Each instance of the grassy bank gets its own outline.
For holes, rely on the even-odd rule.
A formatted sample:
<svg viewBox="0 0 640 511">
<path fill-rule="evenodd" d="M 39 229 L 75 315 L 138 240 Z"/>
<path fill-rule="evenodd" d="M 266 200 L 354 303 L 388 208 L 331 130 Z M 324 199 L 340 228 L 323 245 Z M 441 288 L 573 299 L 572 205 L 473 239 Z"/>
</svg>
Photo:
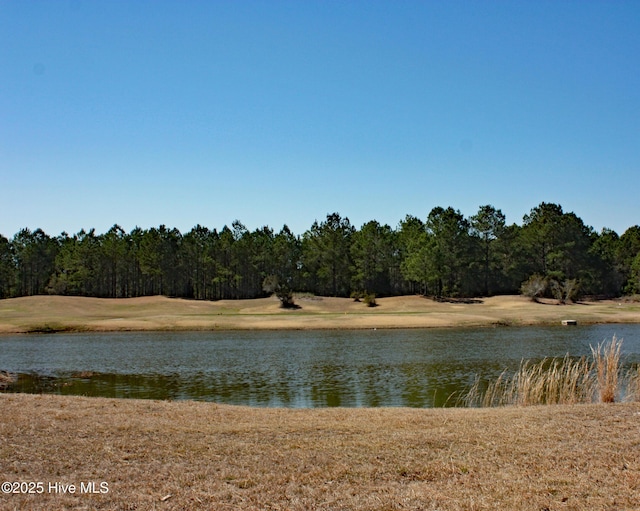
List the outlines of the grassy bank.
<svg viewBox="0 0 640 511">
<path fill-rule="evenodd" d="M 5 481 L 44 481 L 78 485 L 82 482 L 108 482 L 108 493 L 64 495 L 46 492 L 39 495 L 0 495 L 0 509 L 88 509 L 347 510 L 423 509 L 428 510 L 495 509 L 572 510 L 637 509 L 640 504 L 640 404 L 613 404 L 484 409 L 261 409 L 192 402 L 170 402 L 5 394 L 0 396 L 0 480 Z"/>
<path fill-rule="evenodd" d="M 295 299 L 300 309 L 292 310 L 280 309 L 278 298 L 214 302 L 152 297 L 125 299 L 104 299 L 80 297 L 37 296 L 0 300 L 0 333 L 76 331 L 181 330 L 248 329 L 355 329 L 382 328 L 416 328 L 466 326 L 495 326 L 559 324 L 564 319 L 576 319 L 580 324 L 595 323 L 640 323 L 640 302 L 606 301 L 590 302 L 568 305 L 558 305 L 553 301 L 535 303 L 523 296 L 506 296 L 492 297 L 465 303 L 439 302 L 417 296 L 379 298 L 375 309 L 350 299 L 304 296 Z"/>
</svg>

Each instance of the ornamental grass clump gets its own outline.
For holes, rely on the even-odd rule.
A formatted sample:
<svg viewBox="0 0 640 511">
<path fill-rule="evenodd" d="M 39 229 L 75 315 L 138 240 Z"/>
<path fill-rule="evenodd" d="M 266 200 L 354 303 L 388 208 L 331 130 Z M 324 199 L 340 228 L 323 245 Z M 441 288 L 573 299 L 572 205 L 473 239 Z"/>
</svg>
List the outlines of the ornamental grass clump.
<svg viewBox="0 0 640 511">
<path fill-rule="evenodd" d="M 488 407 L 513 405 L 526 406 L 549 404 L 573 404 L 592 401 L 595 384 L 592 373 L 590 361 L 585 357 L 573 359 L 567 355 L 561 359 L 545 359 L 537 363 L 522 361 L 517 371 L 512 375 L 508 375 L 505 370 L 496 380 L 488 384 L 483 394 L 480 390 L 480 383 L 478 379 L 464 401 L 467 406 L 475 406 Z"/>
<path fill-rule="evenodd" d="M 464 405 L 473 407 L 518 406 L 527 406 L 549 404 L 573 404 L 598 402 L 609 403 L 615 402 L 621 396 L 621 389 L 625 388 L 627 400 L 635 400 L 640 398 L 640 368 L 629 372 L 625 378 L 621 378 L 621 353 L 622 341 L 614 336 L 611 341 L 601 343 L 591 349 L 591 357 L 572 358 L 568 354 L 562 358 L 545 359 L 537 363 L 522 361 L 517 371 L 511 376 L 505 371 L 494 381 L 488 383 L 483 391 L 481 382 L 478 378 L 462 401 Z"/>
</svg>

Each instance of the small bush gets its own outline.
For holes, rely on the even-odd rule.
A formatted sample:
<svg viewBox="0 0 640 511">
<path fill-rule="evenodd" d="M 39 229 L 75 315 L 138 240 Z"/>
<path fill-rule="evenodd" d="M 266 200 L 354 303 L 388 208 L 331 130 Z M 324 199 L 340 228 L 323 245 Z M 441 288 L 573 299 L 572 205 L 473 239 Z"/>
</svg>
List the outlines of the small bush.
<svg viewBox="0 0 640 511">
<path fill-rule="evenodd" d="M 364 296 L 363 300 L 365 304 L 369 307 L 376 307 L 377 305 L 375 293 L 365 293 Z"/>
<path fill-rule="evenodd" d="M 290 289 L 284 289 L 282 288 L 276 291 L 276 295 L 279 299 L 281 303 L 281 308 L 299 308 L 299 306 L 295 304 L 294 300 L 293 293 Z"/>
<path fill-rule="evenodd" d="M 282 281 L 275 275 L 268 275 L 263 282 L 263 290 L 268 293 L 275 294 L 280 301 L 282 308 L 299 308 L 294 302 L 293 291 L 288 284 Z"/>
<path fill-rule="evenodd" d="M 558 301 L 559 303 L 564 304 L 568 302 L 575 302 L 579 296 L 580 286 L 579 282 L 575 279 L 567 279 L 562 282 L 554 279 L 549 282 L 549 286 L 553 295 Z"/>
<path fill-rule="evenodd" d="M 532 301 L 537 302 L 539 298 L 543 296 L 546 291 L 548 287 L 548 282 L 546 278 L 542 276 L 538 275 L 532 275 L 527 281 L 523 282 L 521 286 L 521 290 L 522 294 L 532 299 Z"/>
</svg>

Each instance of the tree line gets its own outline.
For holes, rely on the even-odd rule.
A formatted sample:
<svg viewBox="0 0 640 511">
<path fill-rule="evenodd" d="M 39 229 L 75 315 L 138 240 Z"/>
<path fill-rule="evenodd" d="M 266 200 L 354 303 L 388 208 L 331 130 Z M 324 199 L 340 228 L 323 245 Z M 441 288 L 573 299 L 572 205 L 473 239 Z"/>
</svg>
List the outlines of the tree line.
<svg viewBox="0 0 640 511">
<path fill-rule="evenodd" d="M 522 225 L 506 225 L 504 213 L 490 205 L 481 206 L 476 214 L 467 218 L 452 208 L 434 207 L 424 220 L 408 214 L 395 229 L 372 220 L 358 228 L 335 212 L 297 236 L 286 225 L 278 232 L 267 226 L 251 232 L 239 220 L 218 230 L 198 225 L 185 234 L 163 225 L 148 229 L 136 228 L 127 233 L 118 224 L 102 235 L 92 230 L 52 237 L 40 230 L 21 229 L 11 240 L 0 235 L 0 298 L 47 294 L 119 298 L 160 295 L 206 300 L 254 298 L 278 292 L 281 297 L 296 291 L 328 296 L 351 296 L 362 292 L 383 296 L 419 293 L 439 297 L 471 297 L 524 292 L 533 296 L 555 296 L 564 300 L 584 295 L 607 296 L 640 293 L 640 225 L 632 226 L 621 235 L 607 228 L 598 234 L 573 213 L 564 212 L 561 205 L 543 202 L 524 216 Z"/>
</svg>

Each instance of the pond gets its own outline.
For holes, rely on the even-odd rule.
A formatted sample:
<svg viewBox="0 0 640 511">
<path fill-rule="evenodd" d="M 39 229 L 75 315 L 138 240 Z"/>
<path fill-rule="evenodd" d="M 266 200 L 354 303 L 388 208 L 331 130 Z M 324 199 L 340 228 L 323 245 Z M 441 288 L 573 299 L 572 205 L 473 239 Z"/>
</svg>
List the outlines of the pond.
<svg viewBox="0 0 640 511">
<path fill-rule="evenodd" d="M 624 360 L 627 365 L 640 363 L 640 325 L 597 325 L 596 326 L 457 329 L 322 331 L 261 331 L 58 334 L 0 336 L 0 369 L 19 376 L 9 391 L 129 398 L 189 399 L 255 406 L 302 407 L 369 407 L 392 406 L 426 407 L 454 405 L 457 396 L 466 391 L 477 377 L 495 378 L 504 370 L 516 370 L 523 358 L 536 361 L 546 357 L 590 355 L 590 347 L 616 336 L 623 339 Z"/>
</svg>

